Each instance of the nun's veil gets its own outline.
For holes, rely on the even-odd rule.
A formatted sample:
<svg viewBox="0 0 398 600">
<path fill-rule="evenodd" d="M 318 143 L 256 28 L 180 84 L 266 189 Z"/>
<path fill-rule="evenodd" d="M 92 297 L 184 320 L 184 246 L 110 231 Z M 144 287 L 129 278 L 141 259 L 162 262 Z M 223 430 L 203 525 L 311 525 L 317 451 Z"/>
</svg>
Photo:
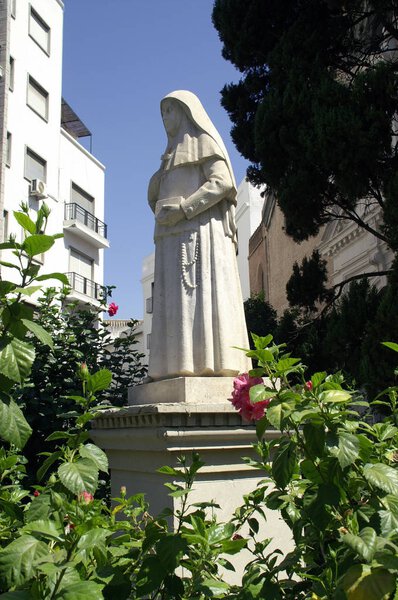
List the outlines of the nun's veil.
<svg viewBox="0 0 398 600">
<path fill-rule="evenodd" d="M 167 99 L 171 99 L 177 101 L 182 107 L 184 112 L 199 131 L 199 136 L 190 136 L 188 132 L 180 142 L 177 152 L 181 157 L 174 164 L 181 162 L 195 162 L 209 156 L 216 155 L 223 159 L 226 163 L 229 171 L 234 188 L 234 195 L 236 195 L 236 184 L 232 168 L 228 154 L 222 139 L 205 110 L 202 104 L 196 95 L 189 91 L 183 90 L 179 90 L 170 93 L 162 99 L 161 104 Z M 207 135 L 212 139 L 210 145 Z"/>
</svg>

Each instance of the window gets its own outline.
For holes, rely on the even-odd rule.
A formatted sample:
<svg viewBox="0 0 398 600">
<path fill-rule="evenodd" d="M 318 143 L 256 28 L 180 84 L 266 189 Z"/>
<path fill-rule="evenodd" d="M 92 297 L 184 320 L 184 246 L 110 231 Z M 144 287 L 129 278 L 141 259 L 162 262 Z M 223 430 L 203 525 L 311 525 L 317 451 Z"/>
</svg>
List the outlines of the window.
<svg viewBox="0 0 398 600">
<path fill-rule="evenodd" d="M 72 181 L 71 196 L 71 202 L 77 204 L 85 210 L 94 215 L 94 198 L 74 183 Z"/>
<path fill-rule="evenodd" d="M 147 345 L 147 350 L 150 350 L 151 342 L 151 334 L 149 334 L 151 333 L 147 334 L 147 342 L 146 347 Z"/>
<path fill-rule="evenodd" d="M 12 134 L 9 132 L 7 132 L 6 147 L 6 166 L 8 166 L 8 168 L 11 164 L 11 160 L 12 140 Z"/>
<path fill-rule="evenodd" d="M 29 27 L 29 34 L 32 39 L 48 54 L 50 53 L 50 28 L 35 10 L 30 6 Z"/>
<path fill-rule="evenodd" d="M 70 247 L 69 267 L 70 271 L 68 274 L 69 281 L 72 288 L 76 291 L 85 295 L 98 299 L 101 297 L 101 287 L 92 280 L 93 274 L 94 261 L 90 258 L 74 249 Z"/>
<path fill-rule="evenodd" d="M 69 267 L 70 271 L 75 273 L 87 279 L 92 280 L 93 276 L 93 265 L 94 261 L 90 258 L 83 254 L 72 248 L 71 247 L 70 254 Z"/>
<path fill-rule="evenodd" d="M 27 101 L 28 106 L 33 110 L 40 116 L 47 121 L 48 119 L 48 92 L 42 88 L 30 75 L 28 78 Z"/>
<path fill-rule="evenodd" d="M 10 91 L 13 91 L 14 89 L 14 67 L 15 63 L 14 58 L 10 56 L 9 59 L 9 87 Z"/>
<path fill-rule="evenodd" d="M 3 213 L 3 240 L 6 241 L 8 240 L 8 216 L 9 214 L 7 210 L 4 210 Z"/>
<path fill-rule="evenodd" d="M 30 148 L 26 148 L 25 161 L 25 172 L 24 177 L 30 181 L 33 179 L 40 179 L 46 182 L 46 173 L 47 165 L 46 161 L 30 149 Z"/>
<path fill-rule="evenodd" d="M 151 285 L 151 295 L 150 297 L 146 299 L 146 313 L 148 314 L 152 314 L 153 310 L 153 300 L 154 286 L 154 282 L 152 282 Z"/>
</svg>

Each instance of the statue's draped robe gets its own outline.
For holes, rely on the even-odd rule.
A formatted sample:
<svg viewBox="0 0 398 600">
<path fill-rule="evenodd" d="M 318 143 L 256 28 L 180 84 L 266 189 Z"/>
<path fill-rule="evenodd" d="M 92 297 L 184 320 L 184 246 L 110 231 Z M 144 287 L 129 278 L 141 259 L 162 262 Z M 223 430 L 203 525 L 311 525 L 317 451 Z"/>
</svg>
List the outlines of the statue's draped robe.
<svg viewBox="0 0 398 600">
<path fill-rule="evenodd" d="M 244 353 L 232 346 L 248 348 L 248 343 L 236 257 L 235 237 L 236 233 L 233 217 L 235 190 L 230 169 L 215 141 L 204 132 L 195 138 L 187 133 L 177 149 L 163 156 L 161 169 L 152 177 L 149 188 L 149 203 L 154 211 L 158 200 L 180 197 L 185 218 L 174 226 L 155 224 L 155 274 L 153 304 L 153 317 L 150 349 L 149 376 L 154 380 L 178 376 L 227 376 L 250 370 L 251 363 Z M 195 148 L 187 153 L 187 146 L 194 144 Z"/>
</svg>

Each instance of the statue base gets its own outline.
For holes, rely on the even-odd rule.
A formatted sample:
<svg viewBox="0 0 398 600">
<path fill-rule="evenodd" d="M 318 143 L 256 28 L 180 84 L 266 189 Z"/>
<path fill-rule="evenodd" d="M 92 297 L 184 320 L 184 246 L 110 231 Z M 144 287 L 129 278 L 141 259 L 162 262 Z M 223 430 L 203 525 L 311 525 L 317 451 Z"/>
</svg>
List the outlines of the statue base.
<svg viewBox="0 0 398 600">
<path fill-rule="evenodd" d="M 179 377 L 146 383 L 130 388 L 128 394 L 128 405 L 146 404 L 169 403 L 208 404 L 217 404 L 228 401 L 232 394 L 233 386 L 233 377 Z"/>
<path fill-rule="evenodd" d="M 243 496 L 254 490 L 265 475 L 242 461 L 243 456 L 254 456 L 252 445 L 256 440 L 255 426 L 244 423 L 229 401 L 232 388 L 232 378 L 178 378 L 141 385 L 131 389 L 129 395 L 129 406 L 105 412 L 93 421 L 92 438 L 108 455 L 111 473 L 111 493 L 113 497 L 119 496 L 121 486 L 126 486 L 128 495 L 144 492 L 149 505 L 149 512 L 156 516 L 166 507 L 175 511 L 180 501 L 169 496 L 169 490 L 164 485 L 171 478 L 156 472 L 160 467 L 166 465 L 178 467 L 177 457 L 186 455 L 188 462 L 193 451 L 198 452 L 204 465 L 199 471 L 188 503 L 214 501 L 221 506 L 216 512 L 217 519 L 222 522 L 229 521 L 237 507 L 242 504 Z M 263 529 L 264 537 L 275 537 L 271 547 L 288 552 L 291 548 L 291 533 L 277 512 L 266 509 L 267 522 Z M 236 574 L 226 573 L 227 580 L 238 583 L 242 574 L 243 564 L 250 559 L 250 554 L 245 552 L 234 557 L 228 557 L 236 566 Z M 264 434 L 268 440 L 279 436 L 279 432 L 270 430 Z"/>
</svg>

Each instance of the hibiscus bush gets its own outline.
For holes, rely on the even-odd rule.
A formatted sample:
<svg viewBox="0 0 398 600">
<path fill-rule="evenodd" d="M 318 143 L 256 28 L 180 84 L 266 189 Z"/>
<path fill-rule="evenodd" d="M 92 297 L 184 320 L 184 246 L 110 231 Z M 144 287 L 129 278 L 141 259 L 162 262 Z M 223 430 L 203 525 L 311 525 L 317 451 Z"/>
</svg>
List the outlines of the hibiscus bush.
<svg viewBox="0 0 398 600">
<path fill-rule="evenodd" d="M 255 349 L 246 353 L 258 362 L 258 368 L 235 380 L 232 402 L 245 420 L 255 420 L 258 440 L 255 446 L 258 459 L 248 458 L 246 462 L 265 475 L 258 488 L 245 498 L 244 505 L 236 510 L 235 519 L 240 526 L 249 525 L 248 546 L 252 553 L 252 560 L 246 568 L 242 589 L 233 597 L 241 599 L 262 598 L 269 600 L 392 600 L 398 598 L 398 424 L 397 387 L 391 387 L 383 391 L 370 404 L 356 391 L 345 387 L 342 374 L 314 373 L 310 379 L 306 378 L 306 370 L 300 359 L 291 357 L 283 345 L 274 345 L 270 336 L 253 336 Z M 282 557 L 280 551 L 266 552 L 270 541 L 259 539 L 260 523 L 264 518 L 264 507 L 279 513 L 291 531 L 291 552 Z M 381 407 L 389 416 L 377 422 L 371 409 Z M 384 343 L 390 350 L 398 353 L 398 343 Z M 280 436 L 267 434 L 272 429 L 280 431 Z"/>
<path fill-rule="evenodd" d="M 128 495 L 124 485 L 110 506 L 103 498 L 101 476 L 108 472 L 108 462 L 105 453 L 90 441 L 89 422 L 104 408 L 103 395 L 111 383 L 112 375 L 108 369 L 90 370 L 86 362 L 74 363 L 74 393 L 70 395 L 66 380 L 64 401 L 69 402 L 67 414 L 58 415 L 65 407 L 52 398 L 54 414 L 64 425 L 58 430 L 54 420 L 48 425 L 52 428 L 45 441 L 55 446 L 50 452 L 42 445 L 36 477 L 27 484 L 26 472 L 33 462 L 22 454 L 33 431 L 20 407 L 29 403 L 26 393 L 32 386 L 32 371 L 39 356 L 43 370 L 47 366 L 36 341 L 47 347 L 47 355 L 53 358 L 56 342 L 24 300 L 40 290 L 42 280 L 52 278 L 66 285 L 66 277 L 59 273 L 41 275 L 33 257 L 48 250 L 58 237 L 44 234 L 49 211 L 44 202 L 33 222 L 26 207 L 13 214 L 26 233 L 23 242 L 19 244 L 12 238 L 0 245 L 0 250 L 10 250 L 18 263 L 1 261 L 2 265 L 18 271 L 21 282 L 0 280 L 0 598 L 7 600 L 84 600 L 148 598 L 211 598 L 213 589 L 222 590 L 229 588 L 221 580 L 218 567 L 229 563 L 220 554 L 235 554 L 246 544 L 245 540 L 233 538 L 237 528 L 233 523 L 221 524 L 205 512 L 215 507 L 212 503 L 190 506 L 187 501 L 197 472 L 203 464 L 195 453 L 190 462 L 181 457 L 178 468 L 164 467 L 161 472 L 179 479 L 180 483 L 169 484 L 171 496 L 183 499 L 175 513 L 168 511 L 156 518 L 150 515 L 143 494 Z M 45 389 L 50 402 L 51 385 L 49 381 Z M 79 350 L 75 350 L 74 358 L 80 358 Z M 51 321 L 53 314 L 51 310 L 46 316 Z M 176 530 L 169 527 L 176 522 Z"/>
<path fill-rule="evenodd" d="M 46 439 L 54 448 L 41 447 L 36 479 L 28 481 L 25 474 L 32 461 L 23 455 L 32 430 L 24 415 L 25 392 L 32 384 L 32 371 L 40 355 L 40 347 L 47 347 L 47 356 L 54 356 L 55 340 L 24 299 L 39 291 L 42 279 L 52 278 L 66 284 L 65 275 L 56 273 L 41 276 L 34 257 L 51 248 L 57 237 L 44 234 L 49 212 L 44 203 L 33 222 L 26 207 L 14 215 L 26 234 L 21 244 L 12 238 L 0 246 L 0 250 L 10 250 L 18 262 L 1 262 L 19 273 L 21 282 L 0 280 L 0 570 L 0 598 L 7 600 L 49 600 L 151 599 L 206 600 L 210 598 L 289 600 L 398 600 L 398 387 L 388 387 L 369 404 L 359 393 L 345 385 L 342 375 L 319 372 L 309 377 L 301 360 L 290 356 L 284 345 L 274 345 L 271 336 L 253 336 L 254 349 L 246 351 L 256 362 L 257 368 L 235 379 L 231 401 L 246 422 L 254 422 L 257 436 L 253 455 L 244 460 L 259 473 L 259 486 L 245 497 L 229 523 L 219 523 L 216 517 L 218 505 L 212 502 L 190 504 L 189 497 L 202 462 L 195 452 L 191 461 L 181 457 L 176 467 L 164 466 L 159 471 L 173 480 L 167 483 L 170 495 L 181 502 L 174 509 L 154 517 L 139 490 L 128 490 L 122 485 L 119 496 L 109 505 L 101 492 L 108 467 L 106 454 L 90 441 L 89 422 L 105 407 L 103 399 L 113 377 L 107 368 L 93 368 L 81 359 L 72 376 L 74 393 L 64 392 L 70 407 L 60 429 L 53 426 Z M 286 554 L 268 549 L 271 540 L 262 536 L 267 527 L 265 508 L 282 517 L 291 532 L 291 550 Z M 228 558 L 244 549 L 250 552 L 241 586 L 226 583 L 223 573 L 234 568 Z M 386 342 L 384 346 L 397 353 L 398 344 Z M 374 419 L 378 406 L 386 417 Z M 51 384 L 45 388 L 51 399 Z"/>
</svg>

